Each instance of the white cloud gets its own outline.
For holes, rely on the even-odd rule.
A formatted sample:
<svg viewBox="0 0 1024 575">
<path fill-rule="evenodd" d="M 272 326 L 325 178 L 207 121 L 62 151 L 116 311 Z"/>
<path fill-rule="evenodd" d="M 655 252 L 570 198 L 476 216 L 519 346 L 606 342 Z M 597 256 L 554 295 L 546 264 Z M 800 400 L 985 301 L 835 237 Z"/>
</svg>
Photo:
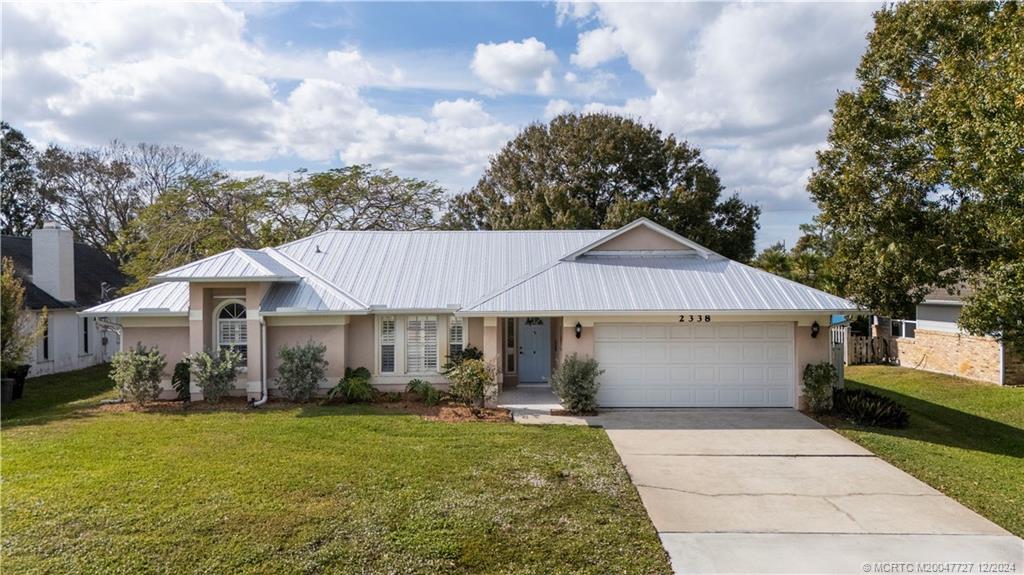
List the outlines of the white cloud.
<svg viewBox="0 0 1024 575">
<path fill-rule="evenodd" d="M 578 37 L 577 50 L 570 58 L 572 63 L 582 68 L 593 68 L 622 56 L 624 51 L 615 36 L 615 29 L 608 27 L 604 27 L 580 33 Z"/>
<path fill-rule="evenodd" d="M 573 62 L 580 67 L 597 66 L 615 57 L 613 47 L 620 48 L 633 69 L 641 75 L 652 93 L 613 105 L 597 101 L 584 106 L 584 110 L 609 110 L 637 117 L 682 136 L 702 148 L 730 191 L 738 191 L 745 199 L 775 206 L 808 207 L 805 183 L 814 162 L 814 151 L 823 145 L 830 121 L 828 113 L 838 90 L 852 86 L 854 72 L 872 22 L 869 14 L 879 6 L 867 4 L 648 4 L 602 3 L 576 23 L 598 27 L 581 35 Z M 578 8 L 559 8 L 561 14 L 573 14 Z"/>
<path fill-rule="evenodd" d="M 519 92 L 532 89 L 542 94 L 549 94 L 555 88 L 552 70 L 558 63 L 557 55 L 533 36 L 520 42 L 509 41 L 501 43 L 477 44 L 471 66 L 473 73 L 489 87 L 500 92 Z"/>
<path fill-rule="evenodd" d="M 436 101 L 427 118 L 383 113 L 368 102 L 361 91 L 368 86 L 400 87 L 406 74 L 397 66 L 377 66 L 353 46 L 324 50 L 271 50 L 248 37 L 246 13 L 224 3 L 4 5 L 4 116 L 36 141 L 75 145 L 97 145 L 113 139 L 180 144 L 225 161 L 261 161 L 286 158 L 317 162 L 338 159 L 343 163 L 371 162 L 410 175 L 438 179 L 444 184 L 464 187 L 476 179 L 490 155 L 515 133 L 515 127 L 496 120 L 475 100 Z"/>
<path fill-rule="evenodd" d="M 554 99 L 549 101 L 546 105 L 542 116 L 547 120 L 549 120 L 559 115 L 573 111 L 575 107 L 571 103 L 563 99 Z"/>
</svg>

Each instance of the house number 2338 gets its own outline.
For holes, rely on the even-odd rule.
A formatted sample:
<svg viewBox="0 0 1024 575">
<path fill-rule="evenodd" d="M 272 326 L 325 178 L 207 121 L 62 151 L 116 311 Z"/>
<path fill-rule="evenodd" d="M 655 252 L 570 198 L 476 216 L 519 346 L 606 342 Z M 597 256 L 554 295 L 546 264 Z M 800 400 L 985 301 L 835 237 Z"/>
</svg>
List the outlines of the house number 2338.
<svg viewBox="0 0 1024 575">
<path fill-rule="evenodd" d="M 685 314 L 679 316 L 679 322 L 692 323 L 711 323 L 711 315 L 701 315 Z"/>
</svg>

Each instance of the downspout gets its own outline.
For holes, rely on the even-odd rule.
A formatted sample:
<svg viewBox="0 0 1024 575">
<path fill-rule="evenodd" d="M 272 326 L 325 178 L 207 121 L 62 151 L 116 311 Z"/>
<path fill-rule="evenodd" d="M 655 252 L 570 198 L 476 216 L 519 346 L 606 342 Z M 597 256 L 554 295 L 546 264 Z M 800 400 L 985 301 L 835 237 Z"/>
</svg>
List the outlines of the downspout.
<svg viewBox="0 0 1024 575">
<path fill-rule="evenodd" d="M 261 345 L 261 364 L 260 368 L 261 388 L 261 398 L 251 404 L 254 407 L 259 407 L 267 403 L 269 397 L 268 393 L 266 375 L 266 353 L 267 349 L 266 336 L 266 321 L 261 313 L 259 321 L 260 323 Z"/>
</svg>

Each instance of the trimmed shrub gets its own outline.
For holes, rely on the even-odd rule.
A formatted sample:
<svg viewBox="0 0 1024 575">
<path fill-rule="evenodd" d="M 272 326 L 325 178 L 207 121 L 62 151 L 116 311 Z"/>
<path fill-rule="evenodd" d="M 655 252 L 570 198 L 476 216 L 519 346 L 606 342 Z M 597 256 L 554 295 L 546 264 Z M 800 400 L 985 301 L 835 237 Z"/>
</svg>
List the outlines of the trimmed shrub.
<svg viewBox="0 0 1024 575">
<path fill-rule="evenodd" d="M 176 391 L 178 400 L 186 402 L 189 402 L 191 397 L 190 392 L 190 362 L 186 359 L 176 363 L 171 380 L 172 387 Z"/>
<path fill-rule="evenodd" d="M 189 356 L 192 375 L 196 378 L 198 387 L 202 389 L 206 402 L 217 403 L 231 390 L 236 379 L 238 370 L 243 363 L 242 353 L 233 348 L 219 350 L 213 355 L 206 352 L 199 352 Z"/>
<path fill-rule="evenodd" d="M 433 406 L 438 404 L 441 400 L 443 396 L 442 392 L 433 387 L 430 383 L 420 379 L 413 379 L 408 383 L 406 391 L 416 396 L 428 406 Z"/>
<path fill-rule="evenodd" d="M 376 393 L 370 382 L 371 375 L 368 369 L 364 367 L 360 367 L 353 370 L 352 368 L 346 368 L 344 377 L 328 392 L 327 397 L 328 401 L 340 398 L 347 402 L 353 403 L 368 402 L 372 400 Z"/>
<path fill-rule="evenodd" d="M 306 343 L 293 346 L 282 346 L 277 353 L 281 361 L 275 381 L 276 386 L 290 401 L 304 402 L 309 400 L 321 384 L 326 381 L 326 373 L 329 363 L 325 358 L 326 347 L 323 343 L 310 340 Z"/>
<path fill-rule="evenodd" d="M 896 401 L 872 391 L 860 389 L 835 389 L 834 394 L 833 410 L 836 414 L 860 425 L 893 428 L 905 428 L 909 423 L 909 413 Z"/>
<path fill-rule="evenodd" d="M 453 398 L 460 402 L 477 409 L 483 408 L 487 399 L 494 397 L 497 390 L 495 382 L 495 368 L 481 359 L 467 359 L 445 372 L 450 382 L 450 393 Z"/>
<path fill-rule="evenodd" d="M 147 348 L 140 343 L 135 349 L 129 351 L 116 353 L 111 360 L 111 370 L 110 377 L 118 387 L 123 398 L 141 405 L 153 400 L 159 396 L 162 373 L 166 366 L 165 358 L 159 351 L 157 347 Z"/>
<path fill-rule="evenodd" d="M 572 413 L 587 413 L 596 411 L 598 406 L 596 397 L 600 385 L 597 378 L 605 371 L 600 369 L 597 360 L 589 357 L 580 357 L 574 352 L 562 361 L 551 377 L 552 388 L 561 401 L 566 410 Z"/>
<path fill-rule="evenodd" d="M 805 367 L 802 378 L 802 385 L 804 396 L 807 401 L 809 409 L 814 413 L 825 413 L 831 410 L 833 406 L 833 390 L 838 382 L 838 376 L 834 367 L 828 361 L 815 364 L 809 364 Z"/>
</svg>

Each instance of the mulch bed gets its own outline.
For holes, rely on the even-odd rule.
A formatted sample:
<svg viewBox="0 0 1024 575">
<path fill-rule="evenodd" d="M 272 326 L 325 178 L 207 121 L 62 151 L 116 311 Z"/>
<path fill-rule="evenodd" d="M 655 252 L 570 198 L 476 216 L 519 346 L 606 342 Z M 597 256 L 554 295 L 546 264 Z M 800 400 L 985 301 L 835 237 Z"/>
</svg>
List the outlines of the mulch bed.
<svg viewBox="0 0 1024 575">
<path fill-rule="evenodd" d="M 367 404 L 376 407 L 405 414 L 419 415 L 425 420 L 451 422 L 477 421 L 496 422 L 512 422 L 512 416 L 508 409 L 490 408 L 474 410 L 466 406 L 457 404 L 445 404 L 428 407 L 421 402 L 404 399 L 399 401 L 380 401 Z M 215 404 L 203 401 L 186 403 L 174 400 L 156 401 L 140 406 L 131 402 L 102 404 L 91 409 L 99 412 L 110 413 L 136 412 L 145 413 L 201 413 L 230 411 L 239 412 L 252 410 L 247 399 L 240 397 L 228 397 Z M 300 405 L 288 401 L 271 399 L 261 410 L 285 409 Z"/>
<path fill-rule="evenodd" d="M 575 413 L 562 409 L 554 409 L 549 412 L 553 416 L 594 416 L 598 415 L 598 411 L 590 411 Z"/>
</svg>

